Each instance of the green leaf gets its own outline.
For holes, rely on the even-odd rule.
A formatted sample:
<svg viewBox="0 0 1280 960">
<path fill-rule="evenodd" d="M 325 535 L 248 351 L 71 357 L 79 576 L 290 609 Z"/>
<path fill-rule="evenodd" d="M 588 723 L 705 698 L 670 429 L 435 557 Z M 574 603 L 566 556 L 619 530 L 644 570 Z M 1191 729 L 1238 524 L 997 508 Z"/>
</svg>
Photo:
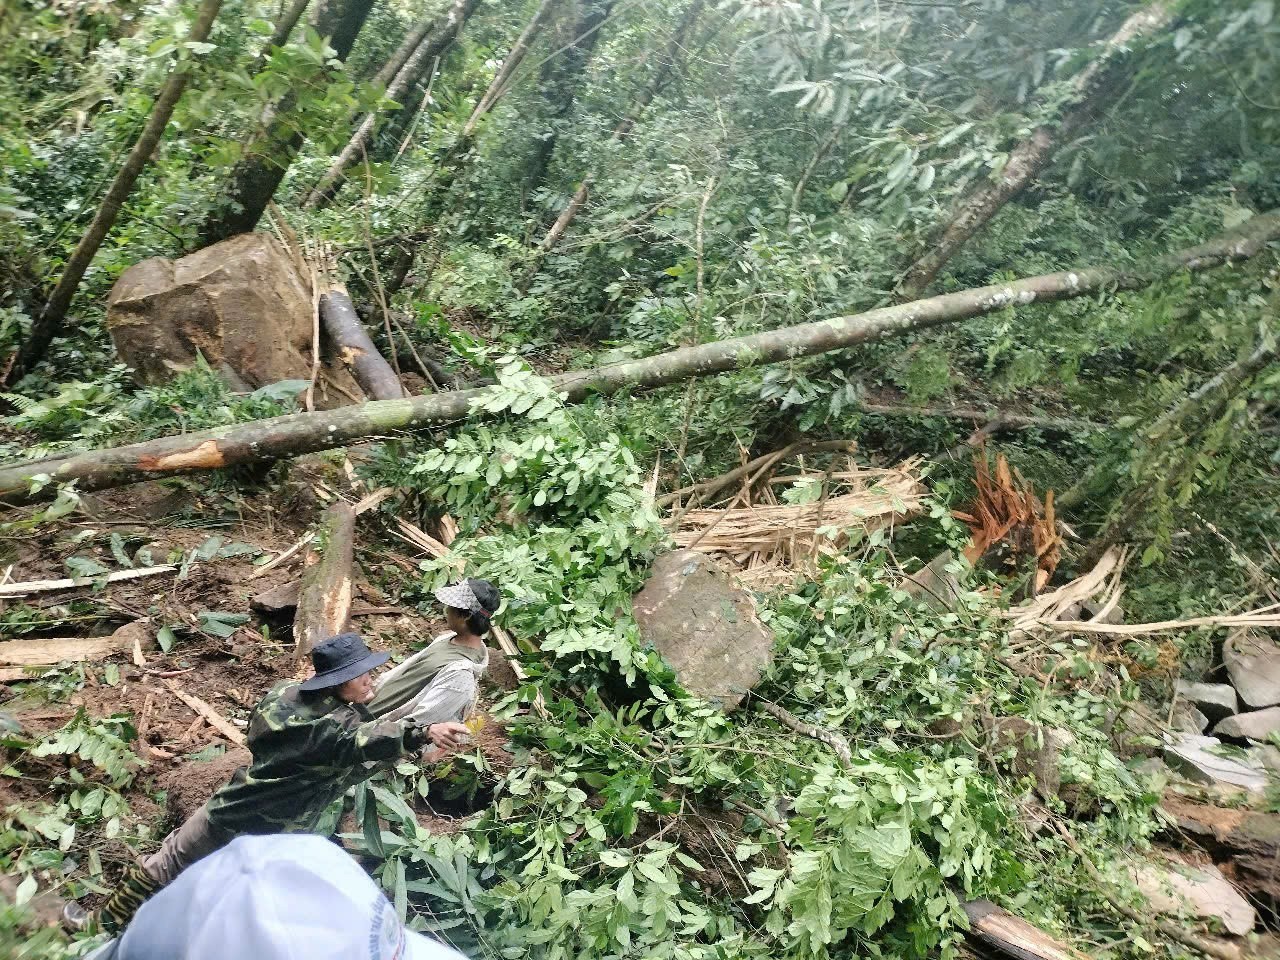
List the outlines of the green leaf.
<svg viewBox="0 0 1280 960">
<path fill-rule="evenodd" d="M 107 573 L 109 569 L 93 558 L 80 556 L 72 556 L 63 561 L 66 567 L 73 577 L 96 577 Z"/>
<path fill-rule="evenodd" d="M 176 635 L 172 627 L 168 626 L 163 626 L 157 633 L 156 637 L 157 643 L 164 653 L 169 653 L 176 642 Z"/>
<path fill-rule="evenodd" d="M 14 895 L 14 903 L 18 906 L 23 906 L 30 901 L 38 889 L 38 884 L 33 874 L 28 874 L 18 886 Z"/>
<path fill-rule="evenodd" d="M 239 627 L 247 623 L 250 618 L 247 614 L 241 614 L 224 611 L 206 611 L 199 612 L 198 617 L 201 630 L 210 635 L 225 639 L 233 635 Z"/>
</svg>

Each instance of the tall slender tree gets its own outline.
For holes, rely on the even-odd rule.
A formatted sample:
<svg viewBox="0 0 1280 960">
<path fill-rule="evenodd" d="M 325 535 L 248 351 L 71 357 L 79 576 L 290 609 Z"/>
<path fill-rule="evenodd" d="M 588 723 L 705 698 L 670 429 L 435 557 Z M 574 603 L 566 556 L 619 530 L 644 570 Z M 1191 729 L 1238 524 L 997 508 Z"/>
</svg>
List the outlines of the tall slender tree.
<svg viewBox="0 0 1280 960">
<path fill-rule="evenodd" d="M 1028 138 L 1013 149 L 997 179 L 963 198 L 948 221 L 904 273 L 900 286 L 900 297 L 908 301 L 921 295 L 951 258 L 969 239 L 984 228 L 1008 202 L 1025 190 L 1051 162 L 1059 147 L 1072 139 L 1118 96 L 1136 65 L 1130 46 L 1159 32 L 1171 22 L 1173 4 L 1167 0 L 1160 0 L 1130 16 L 1107 42 L 1103 51 L 1072 80 L 1071 103 L 1055 123 L 1038 126 Z"/>
<path fill-rule="evenodd" d="M 573 113 L 578 90 L 583 81 L 583 76 L 602 32 L 602 28 L 612 11 L 615 0 L 581 0 L 580 15 L 571 25 L 568 43 L 544 64 L 539 78 L 539 91 L 544 104 L 540 122 L 542 128 L 525 172 L 524 185 L 526 195 L 532 194 L 543 184 L 554 152 L 560 128 Z"/>
<path fill-rule="evenodd" d="M 305 134 L 291 116 L 297 106 L 297 96 L 291 93 L 266 112 L 259 135 L 253 139 L 231 172 L 225 204 L 207 219 L 200 231 L 200 238 L 206 245 L 254 229 L 305 141 Z M 323 36 L 327 36 L 337 59 L 343 62 L 350 53 L 358 35 L 373 8 L 374 0 L 327 0 L 313 15 L 311 25 Z M 325 73 L 321 69 L 316 80 L 322 80 Z"/>
<path fill-rule="evenodd" d="M 293 0 L 282 13 L 274 25 L 272 33 L 251 65 L 249 71 L 251 75 L 261 70 L 273 52 L 287 43 L 294 29 L 309 6 L 311 0 Z"/>
<path fill-rule="evenodd" d="M 26 341 L 11 361 L 3 379 L 9 381 L 20 377 L 45 355 L 52 341 L 62 329 L 75 294 L 97 252 L 118 218 L 124 204 L 155 150 L 191 77 L 194 61 L 181 58 L 170 71 L 154 103 L 146 124 L 112 181 L 93 218 L 69 259 L 58 282 L 34 321 Z M 207 41 L 223 0 L 203 0 L 187 35 L 187 49 Z"/>
<path fill-rule="evenodd" d="M 689 35 L 702 13 L 705 0 L 694 0 L 684 14 L 665 47 L 655 71 L 636 96 L 624 117 L 611 132 L 610 143 L 618 143 L 628 137 L 645 110 L 672 79 L 679 64 L 683 62 L 685 46 Z M 596 171 L 590 171 L 581 181 L 569 203 L 559 214 L 541 241 L 534 261 L 526 273 L 521 285 L 526 288 L 539 266 L 542 258 L 556 246 L 585 204 L 596 175 Z"/>
<path fill-rule="evenodd" d="M 393 101 L 401 99 L 408 90 L 421 79 L 435 61 L 456 39 L 469 17 L 478 5 L 479 0 L 454 0 L 448 12 L 435 29 L 424 34 L 424 39 L 396 74 L 387 90 L 387 97 Z M 331 201 L 346 180 L 346 171 L 364 155 L 374 135 L 381 114 L 372 112 L 365 116 L 346 145 L 304 203 L 308 209 Z"/>
</svg>

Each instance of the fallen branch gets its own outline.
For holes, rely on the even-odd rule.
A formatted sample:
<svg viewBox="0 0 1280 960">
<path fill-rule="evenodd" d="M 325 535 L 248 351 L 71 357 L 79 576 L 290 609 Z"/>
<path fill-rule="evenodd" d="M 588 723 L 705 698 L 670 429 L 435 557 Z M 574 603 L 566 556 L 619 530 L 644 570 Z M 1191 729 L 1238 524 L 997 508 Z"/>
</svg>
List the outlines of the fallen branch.
<svg viewBox="0 0 1280 960">
<path fill-rule="evenodd" d="M 569 402 L 578 402 L 591 395 L 647 390 L 696 377 L 821 354 L 993 313 L 1007 308 L 1141 288 L 1182 270 L 1199 271 L 1253 257 L 1280 235 L 1280 210 L 1250 218 L 1243 226 L 1204 244 L 1169 255 L 1145 267 L 1128 270 L 1105 266 L 1048 274 L 760 333 L 676 349 L 650 357 L 557 376 L 549 381 Z M 449 423 L 470 415 L 472 403 L 488 396 L 487 391 L 476 389 L 381 401 L 324 412 L 300 413 L 112 448 L 65 455 L 0 467 L 0 501 L 13 505 L 53 499 L 60 484 L 75 482 L 82 491 L 119 486 L 159 476 L 255 463 L 338 447 L 399 431 Z M 475 412 L 480 416 L 495 416 L 491 411 Z"/>
<path fill-rule="evenodd" d="M 925 407 L 901 404 L 889 404 L 861 401 L 858 406 L 860 410 L 879 416 L 892 417 L 912 417 L 969 420 L 992 432 L 1022 429 L 1039 429 L 1066 432 L 1083 432 L 1109 430 L 1111 425 L 1085 419 L 1023 414 L 959 406 L 939 407 Z"/>
<path fill-rule="evenodd" d="M 1019 917 L 986 900 L 964 901 L 963 907 L 970 923 L 969 935 L 983 944 L 1019 960 L 1083 960 L 1083 955 L 1058 941 Z"/>
<path fill-rule="evenodd" d="M 29 667 L 54 665 L 63 662 L 77 662 L 98 661 L 119 653 L 130 653 L 136 660 L 141 658 L 144 637 L 149 647 L 154 644 L 145 619 L 124 625 L 108 636 L 88 638 L 57 638 L 12 640 L 0 643 L 0 663 Z"/>
<path fill-rule="evenodd" d="M 757 700 L 756 705 L 789 729 L 804 736 L 820 741 L 831 747 L 845 768 L 852 766 L 852 752 L 847 739 L 836 731 L 803 722 L 782 707 L 764 700 Z"/>
<path fill-rule="evenodd" d="M 1042 626 L 1057 632 L 1099 634 L 1118 636 L 1137 636 L 1207 627 L 1230 627 L 1273 628 L 1280 627 L 1280 604 L 1272 604 L 1243 614 L 1210 616 L 1136 624 L 1113 624 L 1094 621 L 1068 621 L 1042 622 Z"/>
<path fill-rule="evenodd" d="M 346 629 L 349 622 L 353 591 L 352 576 L 355 512 L 349 504 L 340 501 L 327 509 L 321 527 L 321 549 L 303 575 L 294 626 L 295 656 L 300 665 L 304 663 L 317 643 Z"/>
<path fill-rule="evenodd" d="M 253 572 L 247 579 L 250 580 L 257 579 L 291 559 L 311 543 L 314 538 L 315 534 L 310 531 L 276 557 Z"/>
<path fill-rule="evenodd" d="M 1065 824 L 1056 823 L 1055 828 L 1066 844 L 1076 855 L 1094 883 L 1096 889 L 1116 911 L 1142 927 L 1152 923 L 1163 934 L 1171 939 L 1205 955 L 1223 960 L 1239 960 L 1239 953 L 1222 944 L 1217 944 L 1196 935 L 1173 922 L 1145 917 L 1120 899 L 1110 889 L 1110 884 L 1101 874 Z"/>
<path fill-rule="evenodd" d="M 102 583 L 110 584 L 144 578 L 174 572 L 179 568 L 175 565 L 167 564 L 128 570 L 115 571 L 102 576 L 90 576 L 60 579 L 30 581 L 8 584 L 0 586 L 0 598 L 22 597 L 37 593 L 52 592 L 96 585 Z"/>
<path fill-rule="evenodd" d="M 245 735 L 205 701 L 180 689 L 174 681 L 164 678 L 163 682 L 173 695 L 184 703 L 227 739 L 238 746 L 245 746 L 247 741 Z"/>
</svg>

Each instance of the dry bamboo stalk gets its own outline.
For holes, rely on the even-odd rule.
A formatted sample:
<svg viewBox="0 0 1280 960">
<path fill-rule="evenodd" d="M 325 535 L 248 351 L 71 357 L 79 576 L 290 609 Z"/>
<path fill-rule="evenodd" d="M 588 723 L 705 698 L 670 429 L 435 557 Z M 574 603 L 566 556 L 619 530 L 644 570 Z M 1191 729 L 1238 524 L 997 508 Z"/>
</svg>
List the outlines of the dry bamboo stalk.
<svg viewBox="0 0 1280 960">
<path fill-rule="evenodd" d="M 60 579 L 40 580 L 15 583 L 0 586 L 0 598 L 19 597 L 35 593 L 58 591 L 93 585 L 102 582 L 109 584 L 154 576 L 178 570 L 177 565 L 167 564 L 128 570 L 117 571 L 101 576 L 90 576 Z"/>
</svg>

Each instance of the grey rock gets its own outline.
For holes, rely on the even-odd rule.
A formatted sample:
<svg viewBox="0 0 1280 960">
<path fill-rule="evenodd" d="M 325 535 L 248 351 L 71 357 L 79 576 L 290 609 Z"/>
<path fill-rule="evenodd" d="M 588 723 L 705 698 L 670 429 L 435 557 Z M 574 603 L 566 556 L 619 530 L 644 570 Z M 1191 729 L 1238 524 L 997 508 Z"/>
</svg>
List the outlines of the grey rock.
<svg viewBox="0 0 1280 960">
<path fill-rule="evenodd" d="M 1209 752 L 1222 746 L 1221 741 L 1215 737 L 1180 734 L 1164 748 L 1164 759 L 1168 765 L 1190 780 L 1210 785 L 1226 785 L 1242 787 L 1254 791 L 1264 791 L 1268 785 L 1269 780 L 1259 761 L 1247 764 Z"/>
<path fill-rule="evenodd" d="M 1044 799 L 1058 797 L 1071 808 L 1081 807 L 1085 802 L 1078 785 L 1070 782 L 1063 782 L 1060 764 L 1061 755 L 1076 741 L 1074 735 L 1068 730 L 1036 724 L 1020 717 L 993 717 L 986 720 L 986 732 L 993 751 L 1001 754 L 1012 749 L 1014 753 L 1009 765 L 1010 771 L 1017 777 L 1031 776 L 1035 780 L 1037 793 Z"/>
<path fill-rule="evenodd" d="M 1149 900 L 1151 908 L 1160 913 L 1176 914 L 1185 912 L 1202 919 L 1217 919 L 1228 933 L 1241 937 L 1253 930 L 1257 920 L 1256 911 L 1215 866 L 1199 867 L 1146 863 L 1132 869 L 1132 875 L 1138 887 Z"/>
<path fill-rule="evenodd" d="M 938 555 L 919 571 L 905 578 L 902 584 L 903 591 L 922 604 L 933 610 L 941 612 L 953 611 L 958 607 L 961 589 L 958 579 L 945 568 L 956 561 L 953 553 L 949 550 Z"/>
<path fill-rule="evenodd" d="M 17 718 L 7 711 L 0 711 L 0 736 L 9 735 L 21 735 L 25 732 L 22 724 Z"/>
<path fill-rule="evenodd" d="M 692 550 L 679 550 L 662 555 L 654 563 L 649 580 L 633 600 L 633 611 L 643 639 L 653 645 L 668 661 L 686 690 L 728 709 L 738 705 L 773 660 L 774 635 L 760 621 L 752 594 L 732 582 L 729 574 L 710 557 Z"/>
<path fill-rule="evenodd" d="M 1236 713 L 1239 708 L 1235 690 L 1230 684 L 1188 683 L 1180 680 L 1177 684 L 1177 696 L 1193 704 L 1203 713 L 1210 723 L 1215 723 Z"/>
<path fill-rule="evenodd" d="M 1265 635 L 1255 631 L 1237 630 L 1229 637 L 1224 646 L 1223 658 L 1231 681 L 1244 704 L 1253 709 L 1258 709 L 1280 704 L 1280 647 Z"/>
<path fill-rule="evenodd" d="M 1083 619 L 1106 624 L 1124 624 L 1124 619 L 1123 607 L 1117 602 L 1103 614 L 1104 604 L 1093 600 L 1085 600 L 1082 604 Z"/>
<path fill-rule="evenodd" d="M 250 607 L 255 611 L 267 616 L 278 616 L 291 613 L 297 608 L 301 587 L 301 579 L 283 583 L 253 596 L 250 601 Z"/>
<path fill-rule="evenodd" d="M 1119 755 L 1126 758 L 1152 755 L 1160 751 L 1165 727 L 1163 720 L 1155 715 L 1146 705 L 1140 702 L 1133 702 L 1124 705 L 1117 713 L 1109 731 L 1113 746 Z"/>
<path fill-rule="evenodd" d="M 1209 728 L 1210 722 L 1207 716 L 1193 704 L 1184 700 L 1179 700 L 1174 709 L 1173 722 L 1173 729 L 1179 732 L 1194 734 L 1202 734 Z"/>
<path fill-rule="evenodd" d="M 1271 775 L 1280 775 L 1280 749 L 1270 744 L 1266 744 L 1252 748 L 1248 751 L 1249 755 L 1263 766 Z"/>
<path fill-rule="evenodd" d="M 1251 740 L 1266 741 L 1271 733 L 1280 733 L 1280 707 L 1273 707 L 1262 710 L 1239 714 L 1225 719 L 1218 723 L 1213 732 L 1215 736 L 1239 742 Z"/>
</svg>

